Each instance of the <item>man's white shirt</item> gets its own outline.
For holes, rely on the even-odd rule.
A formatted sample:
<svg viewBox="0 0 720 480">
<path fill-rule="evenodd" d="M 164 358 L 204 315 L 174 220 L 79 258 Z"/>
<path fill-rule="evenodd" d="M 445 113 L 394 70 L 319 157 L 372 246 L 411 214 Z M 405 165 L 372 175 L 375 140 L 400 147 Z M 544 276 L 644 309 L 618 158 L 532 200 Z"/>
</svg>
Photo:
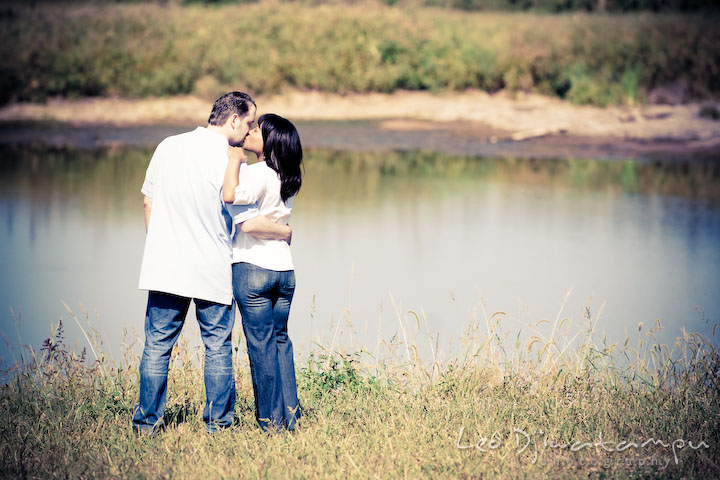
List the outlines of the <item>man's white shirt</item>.
<svg viewBox="0 0 720 480">
<path fill-rule="evenodd" d="M 152 290 L 229 305 L 232 303 L 232 225 L 259 215 L 256 206 L 230 206 L 230 212 L 222 200 L 222 184 L 228 160 L 227 153 L 228 143 L 225 136 L 199 126 L 196 130 L 167 138 L 158 145 L 147 170 L 141 192 L 152 199 L 152 208 L 141 269 L 139 289 Z"/>
</svg>

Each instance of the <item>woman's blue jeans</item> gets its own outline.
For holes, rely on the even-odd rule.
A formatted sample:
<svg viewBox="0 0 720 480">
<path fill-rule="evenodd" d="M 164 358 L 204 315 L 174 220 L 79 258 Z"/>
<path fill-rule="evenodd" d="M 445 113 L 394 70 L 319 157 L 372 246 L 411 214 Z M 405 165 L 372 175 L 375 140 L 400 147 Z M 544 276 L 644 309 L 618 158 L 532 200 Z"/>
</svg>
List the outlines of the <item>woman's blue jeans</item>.
<svg viewBox="0 0 720 480">
<path fill-rule="evenodd" d="M 192 299 L 154 291 L 149 291 L 145 323 L 145 344 L 140 365 L 140 390 L 139 401 L 135 408 L 133 419 L 133 427 L 139 431 L 148 430 L 161 426 L 165 409 L 169 361 L 172 349 L 180 334 Z M 213 432 L 217 429 L 231 426 L 234 418 L 235 392 L 234 374 L 232 364 L 232 331 L 235 314 L 232 306 L 195 299 L 196 314 L 205 348 L 204 376 L 206 399 L 203 417 L 209 431 Z"/>
<path fill-rule="evenodd" d="M 275 430 L 285 428 L 293 430 L 300 415 L 294 365 L 292 343 L 288 337 L 287 326 L 290 307 L 295 287 L 295 278 L 294 271 L 276 271 L 264 269 L 249 263 L 233 263 L 233 287 L 235 298 L 241 312 L 243 329 L 246 337 L 254 393 L 257 420 L 263 430 Z"/>
</svg>

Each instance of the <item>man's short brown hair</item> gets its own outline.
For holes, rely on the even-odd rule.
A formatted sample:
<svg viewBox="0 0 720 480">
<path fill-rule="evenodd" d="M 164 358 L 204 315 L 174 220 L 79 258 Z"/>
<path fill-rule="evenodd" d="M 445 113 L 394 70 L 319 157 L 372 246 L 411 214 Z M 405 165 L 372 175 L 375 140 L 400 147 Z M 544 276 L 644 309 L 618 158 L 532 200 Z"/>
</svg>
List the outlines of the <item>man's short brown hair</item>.
<svg viewBox="0 0 720 480">
<path fill-rule="evenodd" d="M 251 96 L 245 93 L 237 91 L 233 91 L 225 94 L 216 100 L 213 105 L 208 121 L 210 125 L 222 126 L 232 114 L 238 114 L 241 118 L 248 114 L 250 104 L 257 106 Z"/>
</svg>

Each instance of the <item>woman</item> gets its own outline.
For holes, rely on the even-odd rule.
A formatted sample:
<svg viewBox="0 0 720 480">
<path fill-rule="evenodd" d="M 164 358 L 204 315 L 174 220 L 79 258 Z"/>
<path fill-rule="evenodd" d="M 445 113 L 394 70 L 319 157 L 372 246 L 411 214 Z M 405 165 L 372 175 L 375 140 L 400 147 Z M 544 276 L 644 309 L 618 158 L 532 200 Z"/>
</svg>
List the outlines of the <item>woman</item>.
<svg viewBox="0 0 720 480">
<path fill-rule="evenodd" d="M 292 345 L 287 333 L 288 316 L 295 287 L 294 269 L 289 244 L 285 241 L 260 239 L 244 232 L 241 225 L 236 232 L 233 241 L 233 289 L 235 299 L 241 311 L 243 328 L 246 337 L 255 399 L 256 415 L 262 430 L 293 429 L 300 415 L 295 376 Z M 240 170 L 244 158 L 230 158 L 223 185 L 224 202 L 244 205 L 257 203 L 260 214 L 282 224 L 288 224 L 295 196 L 300 189 L 302 180 L 302 149 L 298 133 L 291 122 L 275 114 L 266 114 L 259 118 L 257 127 L 250 131 L 244 142 L 243 148 L 256 154 L 259 162 Z"/>
</svg>

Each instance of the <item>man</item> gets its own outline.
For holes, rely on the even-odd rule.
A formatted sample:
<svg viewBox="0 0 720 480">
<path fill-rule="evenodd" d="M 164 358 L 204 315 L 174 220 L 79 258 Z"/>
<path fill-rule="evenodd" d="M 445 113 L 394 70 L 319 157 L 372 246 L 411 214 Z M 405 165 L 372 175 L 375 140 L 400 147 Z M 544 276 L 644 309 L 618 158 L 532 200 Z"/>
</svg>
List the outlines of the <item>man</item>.
<svg viewBox="0 0 720 480">
<path fill-rule="evenodd" d="M 145 322 L 145 345 L 140 366 L 140 394 L 133 418 L 133 428 L 140 433 L 151 433 L 161 427 L 166 401 L 168 368 L 171 351 L 181 331 L 191 300 L 195 302 L 197 318 L 205 348 L 204 376 L 206 392 L 206 402 L 203 418 L 210 433 L 232 425 L 234 416 L 235 388 L 232 361 L 231 335 L 235 314 L 232 304 L 231 263 L 232 259 L 231 216 L 221 198 L 221 189 L 228 160 L 228 147 L 241 147 L 255 119 L 256 105 L 250 96 L 241 92 L 230 92 L 215 101 L 206 127 L 167 138 L 159 144 L 150 162 L 142 189 L 147 234 L 138 288 L 149 290 Z M 256 207 L 250 206 L 231 213 L 237 218 L 245 219 L 248 225 L 244 228 L 259 237 L 290 241 L 290 228 L 258 216 Z"/>
</svg>

